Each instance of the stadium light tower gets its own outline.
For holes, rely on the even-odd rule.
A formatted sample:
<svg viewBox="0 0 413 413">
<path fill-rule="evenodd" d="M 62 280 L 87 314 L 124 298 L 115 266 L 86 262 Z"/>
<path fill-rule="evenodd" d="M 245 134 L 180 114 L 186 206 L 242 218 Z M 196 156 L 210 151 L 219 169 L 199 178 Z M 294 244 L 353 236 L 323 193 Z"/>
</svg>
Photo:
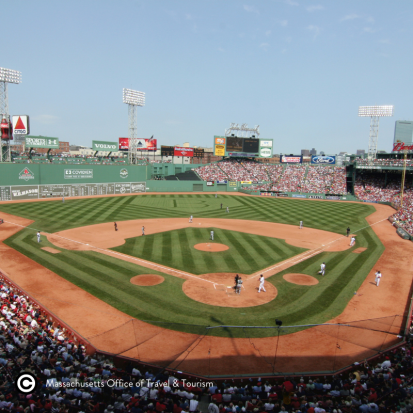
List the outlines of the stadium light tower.
<svg viewBox="0 0 413 413">
<path fill-rule="evenodd" d="M 1 144 L 1 148 L 0 161 L 11 161 L 10 144 L 10 140 L 3 136 L 3 132 L 7 135 L 6 131 L 11 131 L 11 126 L 8 105 L 8 83 L 21 84 L 21 72 L 14 70 L 0 67 L 0 120 L 2 124 L 2 128 L 1 132 L 2 136 L 0 136 Z M 5 125 L 8 124 L 8 129 L 3 130 L 3 125 Z"/>
<path fill-rule="evenodd" d="M 145 93 L 143 92 L 123 88 L 123 103 L 128 104 L 129 124 L 129 163 L 132 164 L 136 161 L 137 155 L 137 106 L 143 107 L 145 104 Z"/>
<path fill-rule="evenodd" d="M 358 116 L 363 117 L 371 117 L 370 128 L 369 140 L 368 155 L 368 159 L 371 160 L 376 159 L 379 127 L 379 121 L 380 117 L 389 116 L 393 116 L 394 106 L 392 105 L 386 105 L 382 106 L 360 106 Z"/>
</svg>

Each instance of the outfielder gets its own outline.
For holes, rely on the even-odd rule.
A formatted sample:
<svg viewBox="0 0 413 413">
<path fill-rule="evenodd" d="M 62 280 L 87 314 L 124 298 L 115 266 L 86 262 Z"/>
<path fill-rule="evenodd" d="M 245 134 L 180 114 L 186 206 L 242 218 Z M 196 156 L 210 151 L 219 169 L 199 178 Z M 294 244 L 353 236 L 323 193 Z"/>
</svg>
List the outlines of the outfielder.
<svg viewBox="0 0 413 413">
<path fill-rule="evenodd" d="M 40 237 L 41 238 L 40 230 L 39 232 L 38 230 L 37 235 L 37 242 L 40 243 L 41 241 Z"/>
<path fill-rule="evenodd" d="M 214 232 L 212 229 L 210 232 L 210 240 L 214 240 Z"/>
<path fill-rule="evenodd" d="M 261 274 L 259 279 L 260 285 L 259 283 L 258 293 L 262 292 L 261 291 L 262 289 L 265 293 L 266 291 L 264 285 L 264 283 L 265 279 L 263 275 Z"/>
<path fill-rule="evenodd" d="M 229 207 L 226 207 L 226 212 L 229 213 Z"/>
<path fill-rule="evenodd" d="M 379 286 L 380 280 L 382 276 L 381 272 L 379 271 L 378 270 L 375 274 L 375 282 L 377 287 Z"/>
<path fill-rule="evenodd" d="M 142 236 L 146 235 L 145 234 L 145 228 L 146 227 L 142 226 Z"/>
<path fill-rule="evenodd" d="M 193 218 L 192 214 L 189 219 L 189 223 L 192 223 Z"/>
<path fill-rule="evenodd" d="M 325 271 L 326 267 L 325 262 L 323 262 L 320 267 L 320 271 L 317 273 L 320 274 L 323 276 L 325 275 Z"/>
<path fill-rule="evenodd" d="M 354 246 L 355 244 L 356 239 L 355 236 L 353 236 L 351 237 L 350 246 Z"/>
</svg>

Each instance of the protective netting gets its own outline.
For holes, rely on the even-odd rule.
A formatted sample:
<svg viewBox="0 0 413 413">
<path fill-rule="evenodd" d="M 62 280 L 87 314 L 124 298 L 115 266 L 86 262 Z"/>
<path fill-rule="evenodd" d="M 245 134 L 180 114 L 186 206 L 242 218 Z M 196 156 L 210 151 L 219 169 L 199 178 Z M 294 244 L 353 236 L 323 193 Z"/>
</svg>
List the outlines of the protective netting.
<svg viewBox="0 0 413 413">
<path fill-rule="evenodd" d="M 214 328 L 202 326 L 174 323 L 154 322 L 148 323 L 132 319 L 119 327 L 88 339 L 98 350 L 124 356 L 157 366 L 205 376 L 256 375 L 299 373 L 330 373 L 344 368 L 354 363 L 372 357 L 401 342 L 404 329 L 406 325 L 406 317 L 397 315 L 387 317 L 336 324 L 328 324 L 309 326 L 251 327 L 220 326 Z"/>
</svg>

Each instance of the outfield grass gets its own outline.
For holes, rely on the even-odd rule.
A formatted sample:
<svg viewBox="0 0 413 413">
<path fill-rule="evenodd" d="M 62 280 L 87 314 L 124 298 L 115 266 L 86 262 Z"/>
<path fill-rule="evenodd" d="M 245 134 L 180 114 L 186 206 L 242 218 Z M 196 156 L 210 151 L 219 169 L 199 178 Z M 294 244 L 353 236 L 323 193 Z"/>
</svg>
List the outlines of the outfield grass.
<svg viewBox="0 0 413 413">
<path fill-rule="evenodd" d="M 324 322 L 341 313 L 384 249 L 380 241 L 367 224 L 365 217 L 375 210 L 368 205 L 235 196 L 193 195 L 155 195 L 68 200 L 64 202 L 47 202 L 1 205 L 0 210 L 36 220 L 32 225 L 6 240 L 7 244 L 59 275 L 131 316 L 153 323 L 162 322 L 164 327 L 184 331 L 199 332 L 202 326 L 231 325 L 273 326 L 275 317 L 282 319 L 285 325 L 311 324 Z M 252 219 L 297 225 L 299 220 L 303 220 L 306 226 L 341 233 L 350 225 L 352 231 L 367 227 L 357 233 L 357 246 L 342 252 L 325 252 L 296 265 L 268 279 L 278 290 L 278 297 L 271 302 L 257 307 L 241 308 L 216 307 L 194 301 L 182 292 L 183 279 L 178 278 L 94 252 L 61 250 L 60 254 L 51 254 L 40 249 L 50 244 L 46 241 L 40 245 L 36 242 L 35 229 L 49 232 L 96 223 L 127 220 L 140 218 L 187 217 L 191 214 L 197 217 Z M 171 253 L 182 254 L 186 236 L 196 243 L 196 230 L 191 234 L 190 228 L 167 233 L 145 236 L 145 240 L 130 239 L 123 247 L 133 253 L 151 254 L 149 245 L 153 236 L 152 250 L 159 244 L 155 237 L 169 238 Z M 164 283 L 151 287 L 141 287 L 133 285 L 129 281 L 132 276 L 149 272 L 162 275 L 165 279 Z M 274 330 L 265 330 L 219 329 L 208 334 L 236 337 L 274 335 Z M 283 273 L 296 272 L 311 275 L 319 279 L 319 284 L 312 286 L 302 286 L 289 283 L 282 279 Z M 246 241 L 241 239 L 239 233 L 216 229 L 216 234 L 233 240 L 235 250 L 231 257 L 244 254 L 242 247 Z M 265 237 L 251 236 L 250 240 L 256 249 L 262 247 Z M 327 263 L 327 273 L 325 277 L 318 276 L 317 272 L 322 261 Z M 286 244 L 282 242 L 266 248 L 277 249 L 280 258 Z M 367 247 L 366 251 L 356 255 L 352 251 L 359 247 Z M 220 208 L 220 202 L 230 207 L 230 215 Z M 163 257 L 159 256 L 163 264 L 168 265 L 167 256 Z M 201 265 L 197 258 L 193 258 L 193 267 Z M 195 272 L 183 264 L 186 271 Z M 175 239 L 180 240 L 181 246 L 176 245 Z M 246 272 L 241 264 L 239 272 Z M 223 261 L 211 265 L 220 266 Z"/>
<path fill-rule="evenodd" d="M 125 244 L 111 249 L 119 252 L 194 274 L 198 275 L 207 273 L 224 272 L 251 274 L 306 251 L 306 249 L 293 246 L 288 244 L 283 240 L 251 234 L 226 230 L 217 228 L 202 228 L 193 227 L 182 229 L 126 239 Z M 208 242 L 210 230 L 214 230 L 214 242 L 224 244 L 229 247 L 229 250 L 211 253 L 206 251 L 200 251 L 193 248 L 195 244 Z"/>
</svg>

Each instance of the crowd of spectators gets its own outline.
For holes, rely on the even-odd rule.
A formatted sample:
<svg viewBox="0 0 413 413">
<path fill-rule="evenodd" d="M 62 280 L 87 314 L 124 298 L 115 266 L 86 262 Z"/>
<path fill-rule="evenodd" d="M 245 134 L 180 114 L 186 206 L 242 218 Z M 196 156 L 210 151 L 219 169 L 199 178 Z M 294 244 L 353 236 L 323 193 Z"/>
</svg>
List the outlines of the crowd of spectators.
<svg viewBox="0 0 413 413">
<path fill-rule="evenodd" d="M 322 193 L 345 194 L 347 193 L 346 186 L 346 182 L 345 167 L 323 166 L 310 166 L 308 172 L 300 192 L 309 193 Z"/>
<path fill-rule="evenodd" d="M 366 362 L 357 365 L 352 372 L 329 377 L 287 377 L 283 379 L 246 380 L 248 384 L 226 381 L 218 386 L 214 385 L 209 389 L 211 401 L 208 409 L 210 413 L 239 412 L 256 412 L 281 413 L 285 412 L 300 413 L 378 413 L 395 412 L 406 413 L 413 410 L 413 391 L 411 345 L 406 342 L 407 346 L 386 354 L 381 361 L 370 364 Z"/>
<path fill-rule="evenodd" d="M 286 192 L 300 192 L 303 186 L 303 182 L 307 167 L 306 165 L 299 164 L 301 165 L 288 164 L 285 169 L 279 181 L 273 186 L 273 190 L 277 191 Z"/>
<path fill-rule="evenodd" d="M 401 176 L 388 177 L 384 174 L 364 173 L 357 176 L 354 188 L 354 191 L 357 198 L 364 201 L 377 202 L 393 202 L 395 198 L 399 195 L 401 188 Z M 409 184 L 409 181 L 407 181 L 407 188 Z"/>
<path fill-rule="evenodd" d="M 408 189 L 404 192 L 403 199 L 403 204 L 404 205 L 400 206 L 401 202 L 400 197 L 394 198 L 394 205 L 397 209 L 396 213 L 391 216 L 396 222 L 400 226 L 404 229 L 411 235 L 413 235 L 413 189 Z"/>
<path fill-rule="evenodd" d="M 395 159 L 374 159 L 370 161 L 369 159 L 356 158 L 355 160 L 357 165 L 381 166 L 389 166 L 400 167 L 404 166 L 404 160 L 403 158 Z M 406 165 L 409 166 L 413 166 L 413 159 L 406 159 Z"/>
</svg>

